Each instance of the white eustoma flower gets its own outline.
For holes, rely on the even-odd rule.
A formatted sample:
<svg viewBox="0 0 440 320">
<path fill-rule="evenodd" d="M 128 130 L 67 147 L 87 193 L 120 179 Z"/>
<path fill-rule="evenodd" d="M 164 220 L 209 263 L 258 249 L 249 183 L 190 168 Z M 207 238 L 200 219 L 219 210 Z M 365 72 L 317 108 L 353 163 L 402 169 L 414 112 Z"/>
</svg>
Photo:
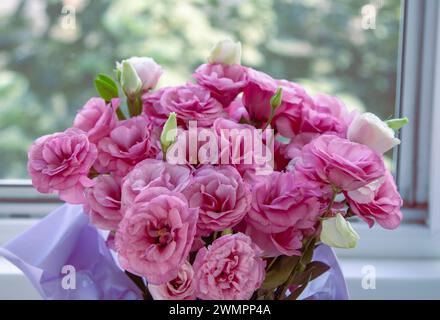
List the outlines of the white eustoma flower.
<svg viewBox="0 0 440 320">
<path fill-rule="evenodd" d="M 363 144 L 382 154 L 401 143 L 399 139 L 395 137 L 395 132 L 388 125 L 375 115 L 371 113 L 363 113 L 355 118 L 348 128 L 347 137 L 350 141 Z"/>
<path fill-rule="evenodd" d="M 234 42 L 228 39 L 227 40 L 223 40 L 217 43 L 213 48 L 208 58 L 208 62 L 211 63 L 234 64 L 241 64 L 241 42 Z"/>
<path fill-rule="evenodd" d="M 320 238 L 323 243 L 336 248 L 352 248 L 356 247 L 359 236 L 356 231 L 352 228 L 351 224 L 339 213 L 334 217 L 328 218 L 322 221 L 322 228 Z"/>
</svg>

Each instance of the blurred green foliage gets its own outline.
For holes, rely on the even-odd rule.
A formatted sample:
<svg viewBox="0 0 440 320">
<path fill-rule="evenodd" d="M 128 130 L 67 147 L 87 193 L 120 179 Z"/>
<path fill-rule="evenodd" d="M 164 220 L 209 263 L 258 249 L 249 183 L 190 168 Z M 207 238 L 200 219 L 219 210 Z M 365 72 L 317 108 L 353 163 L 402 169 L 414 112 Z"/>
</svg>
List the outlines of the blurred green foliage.
<svg viewBox="0 0 440 320">
<path fill-rule="evenodd" d="M 204 62 L 209 50 L 216 41 L 229 37 L 243 42 L 243 64 L 260 69 L 277 78 L 284 78 L 302 83 L 313 93 L 320 91 L 340 96 L 349 106 L 370 110 L 387 119 L 394 114 L 398 37 L 400 14 L 400 0 L 374 0 L 377 12 L 375 29 L 362 29 L 362 8 L 369 4 L 368 0 L 208 0 L 160 0 L 9 0 L 0 2 L 0 178 L 26 178 L 27 149 L 34 139 L 41 135 L 63 130 L 70 125 L 77 109 L 94 94 L 93 79 L 97 73 L 111 73 L 117 60 L 133 56 L 151 56 L 165 68 L 166 72 L 160 82 L 161 86 L 186 82 L 196 66 Z"/>
</svg>

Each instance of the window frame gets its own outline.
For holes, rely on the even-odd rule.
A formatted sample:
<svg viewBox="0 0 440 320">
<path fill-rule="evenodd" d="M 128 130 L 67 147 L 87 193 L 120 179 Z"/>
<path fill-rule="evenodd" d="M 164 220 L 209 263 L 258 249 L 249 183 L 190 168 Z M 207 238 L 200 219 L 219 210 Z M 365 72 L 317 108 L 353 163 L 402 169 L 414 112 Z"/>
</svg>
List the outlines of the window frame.
<svg viewBox="0 0 440 320">
<path fill-rule="evenodd" d="M 437 37 L 440 33 L 440 23 L 436 17 L 440 17 L 440 4 L 435 0 L 402 0 L 402 21 L 401 25 L 396 100 L 396 116 L 407 116 L 411 123 L 400 131 L 402 145 L 393 152 L 397 165 L 396 178 L 399 189 L 406 201 L 402 212 L 406 219 L 400 228 L 392 232 L 375 227 L 371 230 L 363 223 L 353 223 L 361 238 L 356 249 L 348 250 L 337 250 L 339 256 L 353 258 L 373 257 L 384 258 L 400 257 L 405 258 L 433 258 L 440 257 L 440 246 L 433 245 L 434 242 L 440 244 L 440 180 L 440 169 L 436 165 L 440 160 L 440 148 L 430 148 L 435 142 L 440 140 L 440 126 L 435 126 L 436 122 L 440 123 L 440 108 L 433 107 L 440 104 L 440 90 L 433 90 L 440 87 L 440 42 Z M 23 231 L 62 203 L 55 195 L 44 195 L 37 192 L 32 186 L 30 180 L 0 180 L 0 245 Z M 420 182 L 420 181 L 425 181 L 419 192 Z M 401 248 L 404 240 L 405 247 Z"/>
<path fill-rule="evenodd" d="M 434 107 L 440 103 L 440 96 L 437 88 L 440 88 L 440 43 L 439 39 L 440 33 L 440 5 L 437 0 L 424 0 L 420 1 L 404 0 L 402 4 L 402 12 L 403 22 L 401 28 L 401 33 L 398 72 L 398 90 L 396 98 L 396 117 L 408 116 L 410 123 L 401 130 L 400 135 L 402 142 L 400 146 L 396 148 L 394 154 L 397 166 L 396 171 L 396 179 L 399 190 L 405 202 L 404 212 L 408 216 L 417 211 L 421 214 L 412 217 L 412 222 L 424 225 L 429 231 L 434 232 L 440 229 L 440 204 L 436 194 L 440 194 L 439 172 L 435 165 L 440 161 L 439 151 L 433 146 L 440 138 L 440 132 L 436 124 L 440 119 L 439 109 Z"/>
<path fill-rule="evenodd" d="M 361 238 L 357 248 L 349 250 L 336 250 L 339 256 L 345 258 L 384 258 L 388 259 L 399 258 L 430 259 L 440 258 L 440 169 L 436 164 L 440 163 L 440 146 L 435 149 L 434 145 L 440 138 L 440 116 L 440 102 L 440 85 L 440 20 L 440 3 L 436 0 L 402 0 L 402 10 L 403 21 L 401 25 L 396 100 L 396 117 L 407 116 L 411 122 L 400 131 L 401 145 L 393 151 L 397 163 L 396 179 L 399 190 L 406 203 L 402 210 L 405 221 L 397 230 L 389 231 L 376 226 L 371 230 L 364 223 L 353 223 Z"/>
</svg>

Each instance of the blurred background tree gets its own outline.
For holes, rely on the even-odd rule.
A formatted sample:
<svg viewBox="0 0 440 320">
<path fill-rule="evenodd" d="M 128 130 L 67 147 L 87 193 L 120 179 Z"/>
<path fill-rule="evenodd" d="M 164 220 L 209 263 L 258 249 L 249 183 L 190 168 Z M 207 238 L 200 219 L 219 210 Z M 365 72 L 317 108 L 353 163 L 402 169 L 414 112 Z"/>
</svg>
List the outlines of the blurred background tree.
<svg viewBox="0 0 440 320">
<path fill-rule="evenodd" d="M 0 178 L 26 178 L 27 149 L 34 139 L 41 135 L 63 130 L 70 125 L 77 110 L 94 94 L 93 79 L 98 72 L 111 73 L 116 61 L 132 56 L 151 56 L 167 70 L 160 82 L 160 86 L 180 84 L 187 81 L 195 67 L 204 62 L 209 50 L 216 41 L 229 37 L 243 42 L 243 64 L 263 70 L 275 77 L 296 81 L 306 86 L 311 93 L 324 92 L 341 97 L 349 107 L 373 111 L 383 118 L 390 118 L 394 112 L 400 7 L 400 0 L 350 0 L 178 0 L 9 0 L 0 2 Z M 363 10 L 372 6 L 375 12 L 375 25 L 362 29 Z"/>
</svg>

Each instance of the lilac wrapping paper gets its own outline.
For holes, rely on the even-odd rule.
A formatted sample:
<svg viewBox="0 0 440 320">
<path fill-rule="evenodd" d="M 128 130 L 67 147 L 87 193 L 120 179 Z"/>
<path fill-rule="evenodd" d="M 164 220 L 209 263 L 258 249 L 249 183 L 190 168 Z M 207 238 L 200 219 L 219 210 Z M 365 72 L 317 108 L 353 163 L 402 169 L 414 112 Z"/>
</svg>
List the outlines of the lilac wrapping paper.
<svg viewBox="0 0 440 320">
<path fill-rule="evenodd" d="M 118 265 L 112 252 L 107 248 L 103 235 L 95 228 L 89 224 L 88 217 L 82 212 L 82 206 L 65 204 L 53 212 L 22 234 L 8 242 L 4 247 L 0 249 L 0 254 L 17 266 L 26 275 L 33 285 L 44 299 L 103 299 L 107 300 L 122 299 L 141 299 L 141 293 Z M 321 261 L 332 267 L 329 271 L 312 281 L 301 295 L 299 299 L 348 299 L 348 293 L 345 281 L 333 250 L 327 246 L 321 244 L 314 252 L 314 261 Z M 76 289 L 65 289 L 61 286 L 63 277 L 67 275 L 62 273 L 62 268 L 67 265 L 75 266 L 76 272 Z"/>
</svg>

